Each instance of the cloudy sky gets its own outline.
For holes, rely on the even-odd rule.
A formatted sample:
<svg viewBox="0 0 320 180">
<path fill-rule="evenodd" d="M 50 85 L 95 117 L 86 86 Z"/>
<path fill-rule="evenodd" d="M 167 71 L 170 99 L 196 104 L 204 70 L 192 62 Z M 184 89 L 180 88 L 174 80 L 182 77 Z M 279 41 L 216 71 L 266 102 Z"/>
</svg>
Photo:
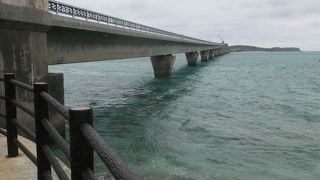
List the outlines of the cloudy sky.
<svg viewBox="0 0 320 180">
<path fill-rule="evenodd" d="M 287 47 L 295 46 L 305 50 L 320 50 L 320 0 L 222 0 L 218 1 L 210 0 L 65 0 L 63 2 L 106 14 L 114 16 L 170 31 L 212 41 L 219 42 L 218 35 L 221 35 L 225 41 L 232 45 L 237 44 L 255 45 L 259 46 L 270 47 L 276 46 Z"/>
</svg>

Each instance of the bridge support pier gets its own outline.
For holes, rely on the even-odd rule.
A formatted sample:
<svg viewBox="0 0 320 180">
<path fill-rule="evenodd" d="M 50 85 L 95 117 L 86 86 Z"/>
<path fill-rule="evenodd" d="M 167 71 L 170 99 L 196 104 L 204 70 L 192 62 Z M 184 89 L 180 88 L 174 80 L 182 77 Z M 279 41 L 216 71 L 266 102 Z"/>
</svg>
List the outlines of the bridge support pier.
<svg viewBox="0 0 320 180">
<path fill-rule="evenodd" d="M 199 52 L 195 51 L 197 52 L 186 52 L 185 54 L 188 62 L 188 66 L 196 66 L 197 61 L 199 56 Z"/>
<path fill-rule="evenodd" d="M 60 75 L 48 75 L 47 50 L 47 28 L 43 26 L 27 26 L 25 30 L 21 25 L 17 24 L 17 29 L 7 29 L 3 26 L 0 27 L 0 72 L 1 76 L 5 73 L 15 73 L 16 78 L 17 80 L 31 85 L 36 82 L 43 81 L 48 82 L 49 88 L 49 92 L 51 95 L 59 100 L 63 100 L 63 77 Z M 48 0 L 36 0 L 32 1 L 24 0 L 0 0 L 0 2 L 5 4 L 23 7 L 24 8 L 31 8 L 48 12 Z M 17 88 L 16 97 L 17 99 L 30 109 L 34 110 L 33 93 L 28 92 L 20 88 Z M 17 111 L 17 120 L 34 132 L 35 129 L 34 118 L 19 109 Z M 65 132 L 64 124 L 64 119 L 56 114 L 51 108 L 49 118 L 52 123 L 63 136 Z M 0 127 L 6 127 L 4 121 L 0 116 Z M 0 105 L 0 111 L 5 113 L 5 109 L 3 106 L 3 102 Z M 3 94 L 4 90 L 2 84 L 0 87 L 0 94 Z M 60 91 L 55 89 L 60 88 Z"/>
<path fill-rule="evenodd" d="M 209 59 L 212 60 L 213 60 L 215 56 L 213 51 L 212 49 L 209 53 Z"/>
<path fill-rule="evenodd" d="M 175 62 L 176 56 L 170 55 L 161 55 L 159 56 L 152 56 L 151 59 L 152 64 L 154 71 L 155 78 L 165 78 L 170 76 Z"/>
<path fill-rule="evenodd" d="M 209 55 L 210 51 L 202 51 L 200 52 L 201 56 L 201 61 L 208 61 L 209 59 Z"/>
<path fill-rule="evenodd" d="M 212 50 L 212 55 L 213 53 L 214 58 L 218 57 L 218 50 L 216 49 L 214 50 Z"/>
</svg>

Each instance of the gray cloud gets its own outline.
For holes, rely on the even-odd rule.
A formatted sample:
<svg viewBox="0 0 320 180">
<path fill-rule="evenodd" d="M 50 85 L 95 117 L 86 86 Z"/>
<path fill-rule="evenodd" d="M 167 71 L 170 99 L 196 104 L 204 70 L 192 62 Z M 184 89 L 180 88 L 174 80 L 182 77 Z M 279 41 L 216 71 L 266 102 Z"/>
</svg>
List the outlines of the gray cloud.
<svg viewBox="0 0 320 180">
<path fill-rule="evenodd" d="M 275 46 L 298 46 L 305 50 L 320 50 L 320 0 L 259 0 L 225 0 L 221 1 L 203 0 L 193 1 L 195 0 L 123 0 L 119 1 L 109 0 L 65 0 L 64 2 L 107 14 L 115 16 L 179 33 L 214 41 L 219 41 L 218 34 L 222 35 L 228 44 L 249 44 L 268 47 Z"/>
</svg>

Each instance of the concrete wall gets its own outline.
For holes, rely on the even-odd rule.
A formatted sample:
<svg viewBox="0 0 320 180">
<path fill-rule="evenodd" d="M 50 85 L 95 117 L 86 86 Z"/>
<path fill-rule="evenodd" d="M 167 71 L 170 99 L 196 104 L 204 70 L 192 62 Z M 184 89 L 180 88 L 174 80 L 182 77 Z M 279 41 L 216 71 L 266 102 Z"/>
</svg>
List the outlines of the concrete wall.
<svg viewBox="0 0 320 180">
<path fill-rule="evenodd" d="M 9 30 L 0 28 L 0 73 L 2 77 L 4 73 L 14 72 L 17 80 L 31 85 L 36 82 L 43 81 L 48 82 L 49 86 L 49 93 L 63 104 L 64 100 L 63 75 L 59 74 L 48 74 L 48 65 L 46 61 L 47 57 L 47 40 L 46 33 Z M 16 88 L 17 99 L 31 109 L 34 109 L 33 100 L 33 94 L 25 90 L 18 88 Z M 54 110 L 50 109 L 49 118 L 57 129 L 63 135 L 65 134 L 64 119 L 55 112 Z M 34 118 L 18 109 L 17 114 L 17 118 L 22 124 L 26 125 L 29 129 L 34 130 Z M 4 84 L 1 82 L 0 89 L 0 94 L 4 95 Z M 4 103 L 0 103 L 0 110 L 3 114 L 5 111 Z M 0 127 L 5 127 L 5 120 L 0 118 Z"/>
<path fill-rule="evenodd" d="M 48 90 L 49 94 L 61 103 L 64 104 L 64 77 L 62 73 L 49 73 L 48 76 L 47 80 L 48 84 Z M 65 120 L 55 109 L 50 106 L 49 107 L 49 119 L 50 121 L 57 130 L 62 136 L 65 136 Z"/>
<path fill-rule="evenodd" d="M 43 60 L 47 58 L 46 45 L 46 34 L 44 33 L 37 32 L 21 31 L 9 29 L 0 29 L 0 51 L 1 53 L 0 60 L 2 63 L 0 65 L 0 71 L 1 75 L 8 72 L 12 72 L 16 74 L 16 79 L 27 84 L 32 84 L 37 81 L 45 81 L 48 70 L 48 64 Z M 20 88 L 16 88 L 16 95 L 18 100 L 29 107 L 31 109 L 33 109 L 33 94 L 24 90 Z M 33 130 L 34 128 L 34 119 L 30 116 L 22 111 L 18 109 L 17 114 L 17 119 L 28 127 Z M 2 93 L 4 92 L 3 85 L 1 85 Z M 1 111 L 4 112 L 4 108 L 2 107 Z"/>
</svg>

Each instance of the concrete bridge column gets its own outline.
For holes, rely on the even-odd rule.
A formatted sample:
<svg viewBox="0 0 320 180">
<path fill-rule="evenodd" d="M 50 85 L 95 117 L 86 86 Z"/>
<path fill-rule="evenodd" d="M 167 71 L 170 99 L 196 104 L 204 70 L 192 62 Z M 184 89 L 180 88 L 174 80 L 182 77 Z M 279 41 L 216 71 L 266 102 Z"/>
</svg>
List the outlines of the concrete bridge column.
<svg viewBox="0 0 320 180">
<path fill-rule="evenodd" d="M 189 52 L 185 53 L 188 63 L 188 66 L 196 66 L 197 61 L 199 56 L 199 52 L 195 51 L 197 52 Z"/>
<path fill-rule="evenodd" d="M 217 50 L 217 56 L 221 56 L 222 54 L 222 49 L 220 48 L 218 49 Z"/>
<path fill-rule="evenodd" d="M 201 61 L 208 61 L 209 59 L 209 55 L 210 51 L 202 51 L 200 52 L 201 56 Z"/>
<path fill-rule="evenodd" d="M 151 59 L 152 65 L 154 70 L 154 74 L 156 78 L 163 78 L 168 77 L 170 76 L 175 62 L 176 56 L 170 55 L 161 55 L 159 56 L 152 56 Z"/>
<path fill-rule="evenodd" d="M 218 50 L 216 49 L 212 51 L 213 53 L 214 58 L 218 57 Z"/>
<path fill-rule="evenodd" d="M 229 52 L 229 48 L 227 44 L 225 47 L 225 54 L 228 54 Z"/>
<path fill-rule="evenodd" d="M 209 59 L 212 60 L 213 60 L 215 56 L 214 55 L 214 51 L 212 49 L 209 54 Z"/>
<path fill-rule="evenodd" d="M 15 73 L 17 80 L 31 85 L 36 82 L 43 81 L 48 82 L 49 87 L 49 91 L 54 97 L 63 102 L 63 76 L 59 75 L 48 75 L 47 50 L 47 28 L 43 26 L 26 27 L 26 29 L 17 23 L 17 29 L 7 29 L 0 25 L 0 76 L 2 77 L 4 73 Z M 48 13 L 48 0 L 0 0 L 0 6 L 3 4 L 21 7 L 23 8 L 44 11 Z M 28 92 L 20 88 L 16 88 L 17 99 L 29 108 L 34 110 L 33 99 L 33 93 Z M 49 118 L 52 123 L 63 136 L 65 132 L 64 124 L 65 126 L 64 119 L 60 116 L 59 116 L 50 109 Z M 29 115 L 18 109 L 17 112 L 17 119 L 28 128 L 34 131 L 34 119 Z M 0 127 L 5 127 L 6 125 L 4 119 L 0 118 Z M 4 106 L 2 102 L 0 106 L 0 111 L 4 112 Z M 0 93 L 3 94 L 4 92 L 3 86 L 0 86 Z M 56 88 L 60 88 L 60 90 L 55 90 Z M 59 92 L 56 95 L 55 92 Z"/>
<path fill-rule="evenodd" d="M 222 47 L 221 48 L 221 53 L 222 55 L 226 54 L 226 51 L 224 46 Z"/>
</svg>

